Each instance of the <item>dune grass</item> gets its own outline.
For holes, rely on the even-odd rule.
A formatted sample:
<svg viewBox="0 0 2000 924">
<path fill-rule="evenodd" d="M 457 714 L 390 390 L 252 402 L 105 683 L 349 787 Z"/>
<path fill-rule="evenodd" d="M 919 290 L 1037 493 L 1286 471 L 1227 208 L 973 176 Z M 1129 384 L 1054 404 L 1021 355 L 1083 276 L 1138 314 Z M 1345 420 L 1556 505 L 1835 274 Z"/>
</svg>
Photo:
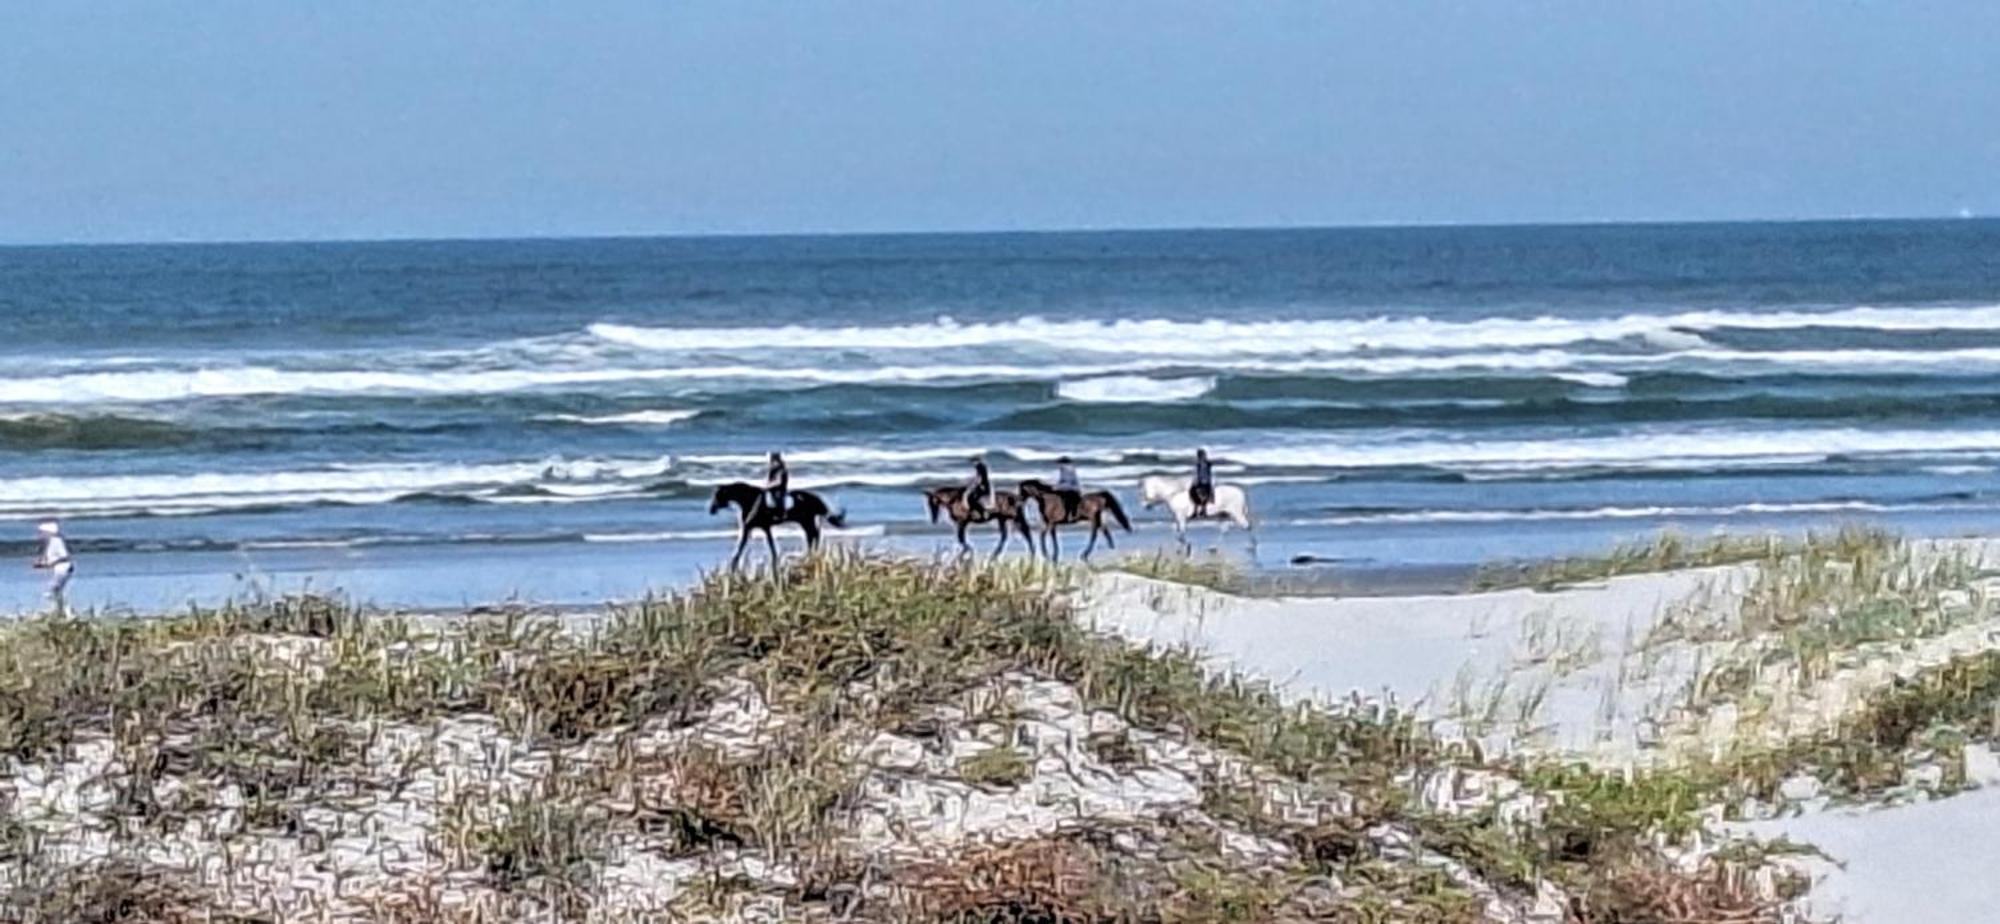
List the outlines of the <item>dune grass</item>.
<svg viewBox="0 0 2000 924">
<path fill-rule="evenodd" d="M 1218 555 L 1202 556 L 1160 548 L 1152 552 L 1124 555 L 1108 565 L 1111 569 L 1166 582 L 1205 587 L 1229 593 L 1239 593 L 1249 589 L 1249 583 L 1240 564 Z"/>
<path fill-rule="evenodd" d="M 739 848 L 786 860 L 794 874 L 782 900 L 859 920 L 956 921 L 1475 920 L 1481 900 L 1438 864 L 1475 870 L 1495 888 L 1519 897 L 1550 880 L 1606 909 L 1643 907 L 1664 890 L 1712 898 L 1694 908 L 1742 908 L 1741 891 L 1676 876 L 1650 847 L 1655 837 L 1690 837 L 1714 791 L 1667 775 L 1631 781 L 1576 768 L 1559 773 L 1488 764 L 1471 746 L 1439 739 L 1420 717 L 1377 702 L 1330 708 L 1293 703 L 1267 682 L 1212 672 L 1194 652 L 1141 647 L 1086 631 L 1071 617 L 1066 573 L 1019 565 L 983 566 L 832 552 L 797 563 L 778 578 L 713 576 L 691 591 L 625 606 L 585 635 L 522 616 L 425 625 L 325 598 L 299 597 L 151 619 L 36 619 L 0 628 L 0 755 L 46 766 L 104 742 L 114 749 L 121 843 L 207 817 L 196 778 L 246 795 L 221 840 L 299 831 L 320 807 L 411 779 L 421 767 L 382 770 L 383 741 L 410 728 L 452 719 L 489 723 L 493 735 L 548 757 L 527 782 L 468 785 L 448 804 L 435 849 L 492 890 L 558 920 L 601 915 L 602 869 L 638 832 L 673 856 Z M 1130 834 L 1167 843 L 1141 859 L 1109 845 L 1113 832 L 1072 832 L 1010 845 L 983 845 L 941 865 L 889 868 L 840 846 L 861 777 L 851 755 L 868 739 L 1008 674 L 1047 678 L 1071 685 L 1086 707 L 1254 765 L 1260 784 L 1218 777 L 1205 804 L 1214 816 L 1287 846 L 1285 858 L 1247 867 L 1195 830 Z M 651 757 L 633 747 L 639 731 L 685 728 L 727 701 L 729 683 L 747 684 L 784 724 L 743 753 L 698 745 Z M 1558 807 L 1531 825 L 1493 813 L 1443 814 L 1416 797 L 1425 779 L 1454 766 L 1517 776 Z M 42 901 L 55 870 L 118 869 L 45 859 L 25 822 L 0 816 L 0 863 L 46 876 L 0 882 L 0 903 Z M 1032 772 L 1020 754 L 1001 746 L 958 765 L 965 781 L 1005 790 Z M 194 902 L 193 875 L 154 868 L 145 902 Z M 1078 745 L 1142 765 L 1132 741 L 1108 737 Z M 1268 787 L 1282 785 L 1291 806 L 1318 806 L 1309 817 L 1284 809 Z M 1768 903 L 1729 920 L 1776 920 Z M 1580 920 L 1637 920 L 1607 909 Z"/>
<path fill-rule="evenodd" d="M 1699 645 L 1712 654 L 1680 707 L 1698 713 L 1722 703 L 1757 706 L 1776 684 L 1794 688 L 1813 684 L 1875 651 L 1941 635 L 1993 617 L 1995 605 L 1983 581 L 1988 576 L 1963 554 L 1919 546 L 1880 531 L 1847 530 L 1811 537 L 1780 554 L 1758 562 L 1737 605 L 1730 607 L 1687 605 L 1667 614 L 1641 643 L 1643 649 L 1675 644 Z"/>
<path fill-rule="evenodd" d="M 1620 544 L 1603 554 L 1524 563 L 1492 564 L 1482 567 L 1472 580 L 1471 590 L 1480 592 L 1525 587 L 1545 591 L 1600 581 L 1617 576 L 1770 560 L 1788 553 L 1791 544 L 1776 536 L 1751 536 L 1720 534 L 1702 540 L 1667 530 L 1648 540 Z"/>
</svg>

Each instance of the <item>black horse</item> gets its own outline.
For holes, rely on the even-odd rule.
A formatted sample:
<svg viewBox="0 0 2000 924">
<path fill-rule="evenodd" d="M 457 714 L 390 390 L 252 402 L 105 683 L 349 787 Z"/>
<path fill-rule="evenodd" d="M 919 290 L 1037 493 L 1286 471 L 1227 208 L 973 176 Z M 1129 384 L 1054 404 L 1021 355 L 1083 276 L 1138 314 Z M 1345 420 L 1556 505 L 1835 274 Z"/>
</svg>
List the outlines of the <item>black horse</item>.
<svg viewBox="0 0 2000 924">
<path fill-rule="evenodd" d="M 966 501 L 967 488 L 963 485 L 927 489 L 924 493 L 931 522 L 936 523 L 941 513 L 949 516 L 955 526 L 958 544 L 963 552 L 970 553 L 971 547 L 966 537 L 968 527 L 974 524 L 992 522 L 997 524 L 1000 538 L 992 553 L 994 559 L 1000 555 L 1009 539 L 1010 525 L 1018 529 L 1023 539 L 1031 543 L 1029 553 L 1034 555 L 1026 505 L 1019 496 L 1009 492 L 993 491 L 991 504 L 974 511 Z"/>
<path fill-rule="evenodd" d="M 1090 528 L 1089 540 L 1082 557 L 1088 560 L 1100 533 L 1109 547 L 1115 548 L 1112 531 L 1104 522 L 1107 514 L 1129 533 L 1133 528 L 1114 494 L 1102 490 L 1080 494 L 1074 511 L 1068 510 L 1062 497 L 1055 489 L 1038 480 L 1030 479 L 1019 484 L 1021 495 L 1038 507 L 1043 522 L 1041 544 L 1043 552 L 1052 560 L 1060 560 L 1058 527 L 1071 524 L 1088 524 Z"/>
<path fill-rule="evenodd" d="M 821 535 L 820 520 L 836 528 L 845 526 L 845 513 L 832 510 L 824 500 L 812 492 L 799 490 L 789 492 L 790 501 L 782 517 L 776 516 L 766 502 L 764 489 L 744 482 L 734 482 L 716 487 L 709 508 L 711 516 L 731 504 L 738 508 L 739 538 L 730 565 L 732 571 L 736 570 L 753 530 L 761 530 L 767 539 L 773 574 L 778 572 L 779 557 L 772 531 L 774 526 L 790 523 L 800 526 L 804 533 L 808 553 L 816 548 Z"/>
</svg>

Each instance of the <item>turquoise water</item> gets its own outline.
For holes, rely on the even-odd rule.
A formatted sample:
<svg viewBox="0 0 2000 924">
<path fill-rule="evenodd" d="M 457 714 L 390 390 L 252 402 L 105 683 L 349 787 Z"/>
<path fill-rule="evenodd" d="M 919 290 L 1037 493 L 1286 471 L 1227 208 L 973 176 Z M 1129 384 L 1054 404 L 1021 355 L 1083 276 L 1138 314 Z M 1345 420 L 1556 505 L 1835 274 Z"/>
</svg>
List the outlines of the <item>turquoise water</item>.
<svg viewBox="0 0 2000 924">
<path fill-rule="evenodd" d="M 578 603 L 680 583 L 723 557 L 729 523 L 705 512 L 715 482 L 759 477 L 765 450 L 786 450 L 797 485 L 825 491 L 850 512 L 850 541 L 929 551 L 949 540 L 924 519 L 918 486 L 962 480 L 970 454 L 987 453 L 1001 481 L 1048 476 L 1056 453 L 1075 455 L 1087 480 L 1133 496 L 1139 476 L 1184 470 L 1195 445 L 1211 447 L 1223 478 L 1246 486 L 1264 523 L 1258 562 L 1276 568 L 1303 554 L 1356 570 L 1580 551 L 1657 529 L 1800 529 L 1861 518 L 1927 534 L 1987 529 L 2000 503 L 2000 222 L 1956 221 L 1785 224 L 0 248 L 0 548 L 26 556 L 38 516 L 62 515 L 81 557 L 77 602 L 146 606 L 311 581 L 386 602 L 441 605 L 519 595 Z M 0 574 L 0 609 L 32 606 L 39 584 L 25 568 Z M 1140 513 L 1136 546 L 1164 541 L 1160 515 Z"/>
</svg>

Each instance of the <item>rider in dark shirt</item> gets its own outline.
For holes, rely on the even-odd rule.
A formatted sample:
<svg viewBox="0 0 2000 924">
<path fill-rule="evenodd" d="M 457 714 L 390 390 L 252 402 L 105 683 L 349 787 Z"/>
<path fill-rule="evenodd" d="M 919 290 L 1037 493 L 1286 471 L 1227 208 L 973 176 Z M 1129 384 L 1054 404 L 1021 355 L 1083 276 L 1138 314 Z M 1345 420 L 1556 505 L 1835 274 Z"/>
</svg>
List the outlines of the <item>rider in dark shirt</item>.
<svg viewBox="0 0 2000 924">
<path fill-rule="evenodd" d="M 1194 505 L 1194 517 L 1207 516 L 1209 505 L 1214 501 L 1214 490 L 1212 466 L 1205 448 L 1200 448 L 1196 452 L 1193 481 L 1189 490 L 1189 499 Z"/>
<path fill-rule="evenodd" d="M 972 461 L 974 473 L 968 481 L 966 488 L 965 499 L 969 513 L 975 515 L 983 513 L 989 505 L 992 491 L 989 471 L 983 458 L 975 457 Z"/>
<path fill-rule="evenodd" d="M 768 458 L 764 501 L 775 517 L 782 518 L 785 513 L 789 492 L 788 488 L 789 478 L 787 466 L 778 452 L 772 451 Z"/>
<path fill-rule="evenodd" d="M 1056 459 L 1057 469 L 1055 489 L 1064 506 L 1065 519 L 1074 519 L 1081 499 L 1081 488 L 1075 465 L 1071 457 L 1063 456 Z"/>
</svg>

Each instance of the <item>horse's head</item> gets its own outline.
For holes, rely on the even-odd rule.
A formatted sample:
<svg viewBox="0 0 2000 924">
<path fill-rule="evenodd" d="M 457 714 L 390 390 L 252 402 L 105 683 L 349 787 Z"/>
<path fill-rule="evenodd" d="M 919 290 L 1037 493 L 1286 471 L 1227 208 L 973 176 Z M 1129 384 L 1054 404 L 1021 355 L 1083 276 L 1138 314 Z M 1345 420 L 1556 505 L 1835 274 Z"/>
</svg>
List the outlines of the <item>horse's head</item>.
<svg viewBox="0 0 2000 924">
<path fill-rule="evenodd" d="M 720 511 L 730 503 L 726 484 L 715 488 L 707 511 L 711 516 Z"/>
<path fill-rule="evenodd" d="M 1140 496 L 1143 508 L 1151 509 L 1167 498 L 1167 493 L 1160 479 L 1156 476 L 1148 476 L 1140 480 Z"/>
</svg>

